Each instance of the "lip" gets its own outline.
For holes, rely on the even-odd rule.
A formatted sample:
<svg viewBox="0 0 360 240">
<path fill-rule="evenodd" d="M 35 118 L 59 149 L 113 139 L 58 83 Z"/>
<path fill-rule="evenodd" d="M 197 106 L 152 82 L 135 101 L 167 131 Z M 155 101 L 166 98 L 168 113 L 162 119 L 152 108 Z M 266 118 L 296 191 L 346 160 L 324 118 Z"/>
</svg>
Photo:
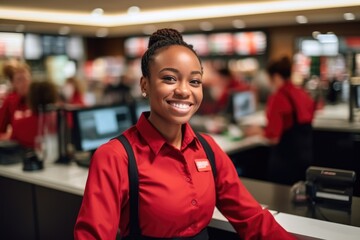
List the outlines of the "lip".
<svg viewBox="0 0 360 240">
<path fill-rule="evenodd" d="M 189 113 L 194 105 L 192 102 L 187 101 L 171 100 L 166 100 L 167 104 L 170 106 L 173 111 L 179 114 L 185 114 Z"/>
</svg>

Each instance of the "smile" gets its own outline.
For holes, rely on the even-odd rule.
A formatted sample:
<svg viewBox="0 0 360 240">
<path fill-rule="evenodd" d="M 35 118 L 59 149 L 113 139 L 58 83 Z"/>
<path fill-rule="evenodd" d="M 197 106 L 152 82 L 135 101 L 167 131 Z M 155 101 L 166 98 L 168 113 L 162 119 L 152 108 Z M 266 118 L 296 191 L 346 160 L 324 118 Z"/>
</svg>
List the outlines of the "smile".
<svg viewBox="0 0 360 240">
<path fill-rule="evenodd" d="M 175 108 L 179 110 L 185 111 L 190 109 L 193 105 L 192 103 L 186 102 L 181 102 L 171 101 L 167 101 L 168 104 Z"/>
</svg>

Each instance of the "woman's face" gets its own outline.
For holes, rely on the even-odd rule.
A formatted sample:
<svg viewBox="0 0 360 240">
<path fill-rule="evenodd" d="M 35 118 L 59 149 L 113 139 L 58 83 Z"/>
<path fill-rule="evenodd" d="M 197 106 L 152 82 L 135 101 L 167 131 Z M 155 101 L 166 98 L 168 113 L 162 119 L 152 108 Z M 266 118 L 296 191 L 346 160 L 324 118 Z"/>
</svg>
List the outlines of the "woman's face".
<svg viewBox="0 0 360 240">
<path fill-rule="evenodd" d="M 21 96 L 25 96 L 28 94 L 29 88 L 31 81 L 31 77 L 29 71 L 25 70 L 22 70 L 15 73 L 13 78 L 12 80 L 12 84 L 15 91 L 16 92 Z"/>
<path fill-rule="evenodd" d="M 272 91 L 274 92 L 278 90 L 278 89 L 282 87 L 285 81 L 284 80 L 280 75 L 276 73 L 277 74 L 275 74 L 271 76 L 269 76 L 270 80 L 270 86 Z"/>
<path fill-rule="evenodd" d="M 202 67 L 196 55 L 189 49 L 183 46 L 174 45 L 160 50 L 149 64 L 150 77 L 146 78 L 144 76 L 141 80 L 141 85 L 142 91 L 148 95 L 151 109 L 151 119 L 160 122 L 174 124 L 183 124 L 189 121 L 192 115 L 196 112 L 200 105 L 203 97 L 202 86 Z"/>
</svg>

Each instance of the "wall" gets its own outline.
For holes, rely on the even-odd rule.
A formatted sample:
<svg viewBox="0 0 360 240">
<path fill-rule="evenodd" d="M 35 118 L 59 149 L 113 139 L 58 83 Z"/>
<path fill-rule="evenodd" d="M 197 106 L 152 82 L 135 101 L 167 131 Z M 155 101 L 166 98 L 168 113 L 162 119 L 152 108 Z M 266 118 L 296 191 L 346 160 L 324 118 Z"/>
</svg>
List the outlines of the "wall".
<svg viewBox="0 0 360 240">
<path fill-rule="evenodd" d="M 360 36 L 360 22 L 347 22 L 345 23 L 323 24 L 313 24 L 290 26 L 276 27 L 268 28 L 270 46 L 269 47 L 269 59 L 279 58 L 285 55 L 292 56 L 295 52 L 295 41 L 297 37 L 312 36 L 312 31 L 319 31 L 322 33 L 333 32 L 339 36 Z"/>
</svg>

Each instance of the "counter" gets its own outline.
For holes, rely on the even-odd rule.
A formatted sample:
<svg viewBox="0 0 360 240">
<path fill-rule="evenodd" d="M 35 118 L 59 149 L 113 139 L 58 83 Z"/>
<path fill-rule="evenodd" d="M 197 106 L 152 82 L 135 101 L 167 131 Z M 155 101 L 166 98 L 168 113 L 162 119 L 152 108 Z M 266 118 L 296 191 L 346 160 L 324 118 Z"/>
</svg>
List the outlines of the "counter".
<svg viewBox="0 0 360 240">
<path fill-rule="evenodd" d="M 271 211 L 279 223 L 287 230 L 306 240 L 309 236 L 317 238 L 328 239 L 357 239 L 360 234 L 360 198 L 354 198 L 351 215 L 345 213 L 332 213 L 328 216 L 340 216 L 343 214 L 348 218 L 341 224 L 312 219 L 317 216 L 310 216 L 307 208 L 301 207 L 298 208 L 291 203 L 290 198 L 289 187 L 255 180 L 245 179 L 241 179 L 247 188 L 259 202 L 267 206 Z M 45 169 L 35 172 L 23 172 L 21 163 L 9 166 L 0 166 L 0 176 L 3 179 L 9 179 L 29 184 L 38 188 L 36 197 L 36 201 L 42 201 L 42 204 L 37 204 L 37 211 L 41 212 L 42 208 L 47 207 L 48 211 L 43 211 L 48 215 L 57 207 L 59 212 L 67 212 L 62 207 L 66 201 L 57 192 L 64 193 L 77 196 L 77 204 L 75 208 L 72 212 L 72 216 L 76 216 L 76 209 L 80 203 L 87 177 L 88 169 L 79 167 L 75 163 L 68 165 L 50 164 L 45 165 Z M 217 228 L 228 231 L 234 231 L 232 227 L 224 217 L 216 209 L 209 227 Z M 41 224 L 46 226 L 50 220 L 46 220 L 41 223 L 41 217 L 38 217 Z M 58 225 L 61 220 L 56 217 L 54 225 Z M 41 229 L 52 229 L 48 226 Z M 47 195 L 43 191 L 50 191 Z M 343 221 L 342 216 L 338 220 Z M 73 224 L 68 223 L 70 227 Z"/>
</svg>

